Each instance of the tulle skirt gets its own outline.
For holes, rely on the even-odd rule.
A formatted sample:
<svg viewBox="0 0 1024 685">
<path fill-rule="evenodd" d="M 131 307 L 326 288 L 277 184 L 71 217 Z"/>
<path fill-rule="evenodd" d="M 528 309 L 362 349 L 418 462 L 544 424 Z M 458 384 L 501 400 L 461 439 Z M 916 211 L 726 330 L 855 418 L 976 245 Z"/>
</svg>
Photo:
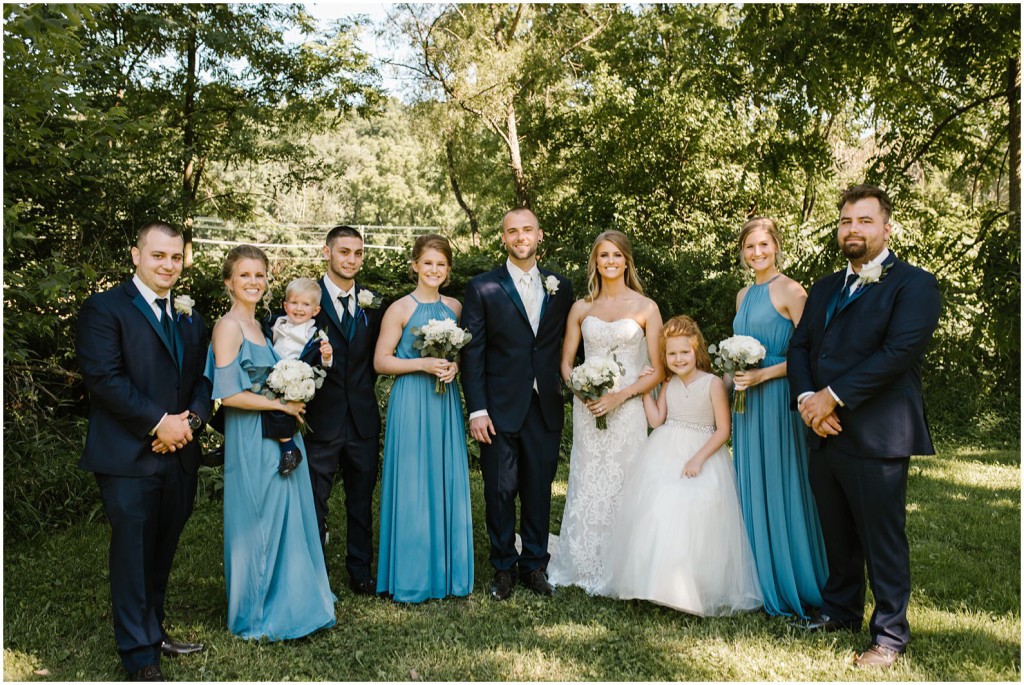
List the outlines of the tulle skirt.
<svg viewBox="0 0 1024 685">
<path fill-rule="evenodd" d="M 723 446 L 704 463 L 701 473 L 693 479 L 683 476 L 684 465 L 707 441 L 711 433 L 688 424 L 667 422 L 651 434 L 630 478 L 624 487 L 619 516 L 609 545 L 612 568 L 610 595 L 623 599 L 642 599 L 701 616 L 723 615 L 761 608 L 762 598 L 755 565 L 739 507 L 734 470 L 728 449 Z"/>
</svg>

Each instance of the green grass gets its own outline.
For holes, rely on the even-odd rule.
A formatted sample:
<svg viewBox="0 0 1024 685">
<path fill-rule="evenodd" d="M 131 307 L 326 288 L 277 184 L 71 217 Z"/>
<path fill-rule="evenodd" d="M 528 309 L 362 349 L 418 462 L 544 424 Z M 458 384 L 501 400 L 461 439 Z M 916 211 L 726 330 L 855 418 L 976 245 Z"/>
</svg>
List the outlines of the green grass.
<svg viewBox="0 0 1024 685">
<path fill-rule="evenodd" d="M 329 577 L 338 597 L 338 625 L 320 634 L 288 643 L 246 642 L 226 632 L 220 504 L 202 498 L 184 534 L 172 575 L 167 607 L 172 634 L 208 645 L 206 653 L 163 662 L 166 675 L 178 680 L 810 680 L 979 680 L 1020 681 L 1021 644 L 1020 593 L 1020 450 L 946 446 L 939 456 L 912 460 L 908 502 L 914 588 L 909 614 L 913 635 L 907 658 L 891 672 L 870 675 L 851 667 L 852 655 L 866 646 L 867 634 L 808 635 L 789 626 L 786 620 L 757 613 L 727 618 L 698 618 L 642 602 L 592 598 L 571 587 L 546 600 L 520 590 L 506 603 L 494 603 L 485 594 L 490 579 L 479 472 L 471 473 L 476 527 L 476 586 L 471 597 L 406 606 L 379 599 L 353 596 L 348 590 L 341 556 L 342 540 L 332 540 L 329 550 Z M 4 680 L 122 680 L 111 628 L 106 563 L 108 532 L 104 524 L 83 524 L 30 543 L 8 541 L 4 551 Z M 563 463 L 555 486 L 554 529 L 564 502 L 566 467 Z M 342 494 L 338 491 L 331 514 L 333 531 L 342 531 Z"/>
</svg>

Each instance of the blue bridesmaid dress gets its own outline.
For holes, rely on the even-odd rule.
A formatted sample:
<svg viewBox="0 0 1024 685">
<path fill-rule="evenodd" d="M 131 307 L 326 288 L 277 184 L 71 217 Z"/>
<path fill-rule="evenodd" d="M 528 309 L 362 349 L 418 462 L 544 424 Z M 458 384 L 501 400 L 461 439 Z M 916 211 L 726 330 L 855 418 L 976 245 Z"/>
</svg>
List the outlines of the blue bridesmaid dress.
<svg viewBox="0 0 1024 685">
<path fill-rule="evenodd" d="M 745 414 L 733 414 L 733 446 L 739 495 L 743 516 L 754 555 L 763 594 L 765 611 L 771 615 L 794 615 L 806 618 L 810 607 L 821 607 L 821 592 L 828 575 L 824 546 L 815 504 L 808 480 L 808 453 L 805 428 L 799 413 L 790 409 L 790 396 L 787 378 L 770 380 L 748 389 Z M 794 324 L 777 311 L 770 301 L 768 283 L 751 285 L 734 319 L 734 334 L 755 337 L 768 351 L 761 366 L 768 367 L 785 361 Z"/>
<path fill-rule="evenodd" d="M 469 595 L 474 583 L 472 526 L 465 430 L 458 383 L 450 383 L 443 394 L 436 393 L 434 376 L 416 372 L 399 375 L 393 384 L 388 405 L 384 443 L 382 487 L 380 503 L 380 534 L 377 591 L 391 595 L 398 602 L 421 602 L 427 599 Z M 423 303 L 419 301 L 402 334 L 395 353 L 398 358 L 409 359 L 422 356 L 412 347 L 415 339 L 411 331 L 433 319 L 455 319 L 455 313 L 442 302 Z"/>
<path fill-rule="evenodd" d="M 224 562 L 228 601 L 228 630 L 241 637 L 280 640 L 298 638 L 333 625 L 335 596 L 331 593 L 318 529 L 307 462 L 304 458 L 297 469 L 285 478 L 278 474 L 279 443 L 262 437 L 260 412 L 224 406 L 219 410 L 225 413 L 224 518 Z M 211 346 L 205 373 L 212 380 L 214 400 L 251 389 L 255 379 L 263 378 L 279 359 L 270 344 L 259 346 L 244 338 L 237 358 L 227 366 L 217 368 Z M 300 435 L 295 436 L 296 445 L 305 453 Z"/>
</svg>

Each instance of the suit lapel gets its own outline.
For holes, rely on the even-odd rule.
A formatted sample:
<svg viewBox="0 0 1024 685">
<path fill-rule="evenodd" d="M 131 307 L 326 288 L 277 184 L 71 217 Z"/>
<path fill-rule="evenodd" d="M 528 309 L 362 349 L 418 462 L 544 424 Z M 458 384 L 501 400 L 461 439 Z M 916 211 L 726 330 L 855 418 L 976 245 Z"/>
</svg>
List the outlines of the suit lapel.
<svg viewBox="0 0 1024 685">
<path fill-rule="evenodd" d="M 329 291 L 324 281 L 328 277 L 324 276 L 321 280 L 321 290 L 322 294 L 321 301 L 321 308 L 323 313 L 325 313 L 331 323 L 333 323 L 338 333 L 337 339 L 343 341 L 347 345 L 348 341 L 346 337 L 342 332 L 342 326 L 337 314 L 335 304 L 330 296 Z"/>
<path fill-rule="evenodd" d="M 849 308 L 851 304 L 880 283 L 881 280 L 870 283 L 865 283 L 858 287 L 856 291 L 841 305 L 834 318 L 838 317 L 839 314 Z M 891 252 L 883 263 L 883 278 L 892 267 L 895 262 L 895 257 Z M 837 291 L 836 297 L 839 296 Z"/>
<path fill-rule="evenodd" d="M 502 266 L 499 278 L 499 283 L 506 292 L 519 312 L 532 330 L 524 304 L 506 266 Z"/>
<path fill-rule="evenodd" d="M 186 318 L 185 324 L 182 324 L 182 316 L 177 313 L 171 327 L 175 337 L 174 346 L 178 370 L 182 370 L 184 351 L 184 332 L 181 325 L 191 325 Z"/>
<path fill-rule="evenodd" d="M 162 342 L 165 348 L 178 365 L 180 370 L 180 363 L 179 358 L 175 351 L 174 343 L 165 336 L 162 325 L 157 319 L 153 309 L 137 289 L 129 283 L 126 288 L 130 296 L 132 294 L 132 304 L 143 314 L 147 321 L 156 333 Z"/>
</svg>

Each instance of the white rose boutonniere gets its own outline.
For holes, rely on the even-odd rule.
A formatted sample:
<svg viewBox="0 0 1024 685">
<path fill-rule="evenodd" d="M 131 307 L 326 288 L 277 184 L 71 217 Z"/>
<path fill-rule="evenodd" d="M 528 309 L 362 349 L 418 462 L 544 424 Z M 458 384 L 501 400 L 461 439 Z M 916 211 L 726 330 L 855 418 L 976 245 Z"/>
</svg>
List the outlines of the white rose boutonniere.
<svg viewBox="0 0 1024 685">
<path fill-rule="evenodd" d="M 557 292 L 559 288 L 559 282 L 556 276 L 552 275 L 548 275 L 544 282 L 544 287 L 549 297 L 554 296 Z"/>
<path fill-rule="evenodd" d="M 858 286 L 876 283 L 884 279 L 892 265 L 891 263 L 886 265 L 880 264 L 872 264 L 864 266 L 859 273 L 857 281 Z"/>
<path fill-rule="evenodd" d="M 192 310 L 195 305 L 195 301 L 190 296 L 182 294 L 175 297 L 173 303 L 174 309 L 177 314 L 177 320 L 180 320 L 182 315 L 186 316 L 187 320 L 191 323 Z"/>
<path fill-rule="evenodd" d="M 324 329 L 318 329 L 316 336 L 317 340 L 323 342 L 329 342 L 328 335 Z"/>
<path fill-rule="evenodd" d="M 371 291 L 363 289 L 358 292 L 357 299 L 358 306 L 363 309 L 376 309 L 380 307 L 383 299 L 376 295 Z"/>
</svg>

